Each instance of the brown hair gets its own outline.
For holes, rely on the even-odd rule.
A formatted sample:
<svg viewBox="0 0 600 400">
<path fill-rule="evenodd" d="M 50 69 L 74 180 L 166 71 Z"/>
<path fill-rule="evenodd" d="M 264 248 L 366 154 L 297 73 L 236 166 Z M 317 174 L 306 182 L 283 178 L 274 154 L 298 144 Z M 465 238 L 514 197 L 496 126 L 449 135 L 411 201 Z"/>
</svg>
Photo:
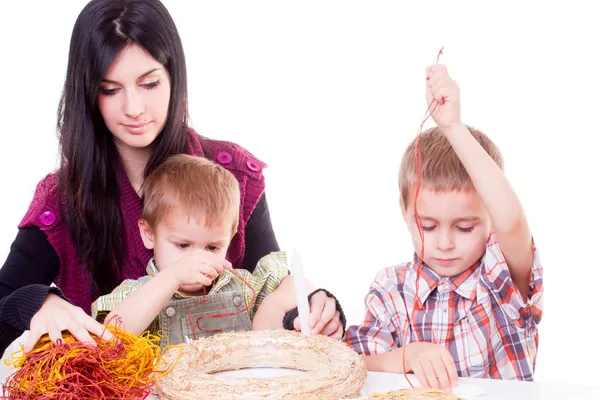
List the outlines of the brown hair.
<svg viewBox="0 0 600 400">
<path fill-rule="evenodd" d="M 440 130 L 432 127 L 421 134 L 420 150 L 422 155 L 421 162 L 422 187 L 429 190 L 440 191 L 469 190 L 474 188 L 470 177 L 449 142 Z M 401 205 L 406 211 L 410 194 L 417 183 L 416 168 L 416 149 L 417 143 L 415 138 L 406 149 L 402 159 L 399 175 L 399 183 L 401 198 Z M 504 169 L 503 160 L 500 150 L 487 135 L 477 129 L 467 126 L 469 131 L 481 146 L 501 169 Z"/>
<path fill-rule="evenodd" d="M 165 220 L 175 210 L 190 218 L 197 218 L 201 216 L 206 225 L 210 226 L 227 218 L 232 221 L 232 237 L 237 230 L 239 222 L 240 194 L 238 181 L 229 171 L 205 158 L 180 154 L 169 158 L 159 166 L 148 176 L 142 188 L 143 192 L 144 204 L 142 218 L 152 227 Z"/>
</svg>

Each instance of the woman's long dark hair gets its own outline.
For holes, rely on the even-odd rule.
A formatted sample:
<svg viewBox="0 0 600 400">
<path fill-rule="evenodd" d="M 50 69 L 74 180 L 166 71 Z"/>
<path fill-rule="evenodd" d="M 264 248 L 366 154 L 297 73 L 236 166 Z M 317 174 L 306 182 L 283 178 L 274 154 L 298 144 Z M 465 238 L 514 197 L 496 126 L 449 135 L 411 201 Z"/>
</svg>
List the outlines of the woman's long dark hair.
<svg viewBox="0 0 600 400">
<path fill-rule="evenodd" d="M 81 12 L 75 24 L 72 34 L 66 78 L 59 108 L 57 127 L 61 150 L 59 178 L 59 200 L 64 221 L 76 248 L 78 259 L 88 273 L 93 296 L 108 293 L 122 280 L 123 225 L 119 199 L 120 195 L 114 165 L 117 155 L 111 132 L 107 128 L 100 113 L 97 100 L 101 82 L 118 53 L 128 45 L 134 43 L 142 47 L 169 71 L 171 90 L 167 121 L 163 130 L 153 144 L 153 152 L 145 169 L 145 177 L 171 155 L 185 152 L 188 115 L 186 65 L 181 41 L 171 16 L 159 0 L 92 0 Z"/>
</svg>

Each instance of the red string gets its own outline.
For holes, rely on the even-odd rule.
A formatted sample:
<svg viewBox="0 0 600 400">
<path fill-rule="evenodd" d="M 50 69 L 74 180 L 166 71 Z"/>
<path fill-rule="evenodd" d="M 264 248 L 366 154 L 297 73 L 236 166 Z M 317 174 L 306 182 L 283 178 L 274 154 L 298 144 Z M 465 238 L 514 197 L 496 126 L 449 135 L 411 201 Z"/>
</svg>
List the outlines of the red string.
<svg viewBox="0 0 600 400">
<path fill-rule="evenodd" d="M 435 343 L 433 324 L 429 319 L 426 309 L 418 296 L 419 290 L 419 279 L 423 268 L 424 248 L 424 234 L 417 207 L 417 202 L 422 186 L 422 164 L 421 137 L 423 126 L 439 106 L 445 104 L 445 97 L 437 101 L 433 98 L 429 105 L 418 131 L 416 141 L 416 161 L 415 172 L 417 180 L 413 205 L 413 213 L 421 242 L 421 246 L 420 253 L 415 268 L 416 276 L 415 301 L 412 316 L 416 317 L 417 308 L 422 309 L 427 323 L 429 325 L 431 333 L 431 342 Z M 405 354 L 406 344 L 404 342 L 403 351 L 403 363 L 404 377 L 409 382 L 410 386 L 414 388 L 413 383 L 408 379 Z M 415 325 L 414 330 L 418 341 L 422 341 L 424 337 L 419 337 L 419 331 Z M 434 63 L 437 64 L 444 48 L 443 46 L 438 53 Z M 483 353 L 480 343 L 474 335 L 475 340 L 480 352 Z M 408 312 L 405 300 L 404 305 L 408 316 Z M 409 318 L 409 336 L 411 324 Z M 526 344 L 527 352 L 529 352 L 528 346 Z M 527 339 L 527 333 L 525 333 L 525 339 Z M 425 79 L 429 80 L 429 76 Z"/>
<path fill-rule="evenodd" d="M 417 307 L 422 309 L 431 332 L 431 342 L 435 342 L 433 326 L 427 315 L 427 311 L 418 296 L 419 290 L 419 280 L 422 269 L 422 261 L 424 257 L 424 234 L 417 208 L 417 201 L 421 190 L 422 182 L 422 165 L 421 136 L 423 127 L 439 105 L 444 103 L 444 101 L 438 102 L 433 98 L 428 106 L 422 121 L 419 127 L 416 139 L 416 159 L 415 172 L 417 181 L 415 191 L 413 206 L 413 214 L 418 231 L 421 244 L 420 253 L 415 268 L 416 276 L 415 299 L 415 304 L 413 308 L 413 312 L 409 314 L 406 302 L 403 297 L 403 301 L 409 323 L 409 336 L 412 324 L 418 341 L 422 341 L 423 337 L 419 338 L 419 331 L 414 323 L 410 324 L 411 319 L 409 315 L 416 317 Z M 402 347 L 403 361 L 403 375 L 411 387 L 415 387 L 408 377 L 406 362 L 406 350 L 407 340 L 405 339 Z M 443 52 L 444 46 L 439 51 L 433 64 L 437 64 Z M 429 76 L 425 79 L 429 80 Z"/>
<path fill-rule="evenodd" d="M 249 310 L 254 305 L 257 295 L 256 291 L 244 277 L 234 269 L 229 271 L 244 284 L 247 286 L 252 293 L 252 298 L 248 305 L 241 310 L 229 313 L 220 313 L 200 316 L 194 321 L 192 312 L 194 308 L 207 302 L 208 298 L 206 292 L 206 286 L 204 289 L 203 299 L 192 306 L 188 312 L 188 316 L 192 330 L 193 337 L 196 339 L 196 326 L 201 332 L 208 333 L 218 333 L 223 331 L 219 329 L 205 329 L 200 326 L 200 321 L 203 319 L 213 319 L 224 318 L 241 314 Z M 217 298 L 221 301 L 222 307 L 226 307 L 223 301 L 219 298 L 217 293 Z"/>
</svg>

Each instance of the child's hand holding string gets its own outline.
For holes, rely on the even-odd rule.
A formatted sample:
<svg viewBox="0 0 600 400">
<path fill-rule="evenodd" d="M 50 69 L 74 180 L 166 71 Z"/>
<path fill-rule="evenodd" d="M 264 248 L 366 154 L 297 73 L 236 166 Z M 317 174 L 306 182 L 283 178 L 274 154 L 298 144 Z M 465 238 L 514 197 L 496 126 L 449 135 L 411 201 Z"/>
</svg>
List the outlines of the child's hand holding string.
<svg viewBox="0 0 600 400">
<path fill-rule="evenodd" d="M 145 331 L 167 303 L 174 293 L 178 290 L 192 295 L 210 285 L 226 269 L 231 269 L 231 264 L 222 257 L 204 249 L 187 250 L 182 257 L 170 265 L 160 265 L 160 260 L 156 260 L 160 272 L 147 282 L 127 295 L 110 313 L 105 320 L 110 321 L 112 317 L 117 315 L 121 318 L 123 326 L 130 332 L 138 335 Z"/>
<path fill-rule="evenodd" d="M 194 285 L 210 286 L 215 279 L 222 274 L 225 269 L 233 268 L 230 262 L 217 255 L 205 250 L 195 250 L 190 252 L 181 258 L 168 268 L 174 278 L 179 286 Z"/>
<path fill-rule="evenodd" d="M 446 130 L 456 124 L 461 124 L 460 107 L 460 91 L 456 82 L 450 78 L 449 74 L 445 65 L 440 64 L 436 64 L 426 69 L 426 97 L 429 108 L 428 112 L 431 113 L 431 117 L 442 131 Z"/>
</svg>

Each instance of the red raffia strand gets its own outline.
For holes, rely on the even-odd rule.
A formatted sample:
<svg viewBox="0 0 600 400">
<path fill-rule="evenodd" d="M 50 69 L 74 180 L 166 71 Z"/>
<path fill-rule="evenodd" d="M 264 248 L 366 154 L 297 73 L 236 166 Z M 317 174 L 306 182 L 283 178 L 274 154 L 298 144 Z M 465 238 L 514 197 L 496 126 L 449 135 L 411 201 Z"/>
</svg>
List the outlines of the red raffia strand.
<svg viewBox="0 0 600 400">
<path fill-rule="evenodd" d="M 422 260 L 424 257 L 424 234 L 417 208 L 417 201 L 422 185 L 422 167 L 421 136 L 423 127 L 427 121 L 435 111 L 440 104 L 433 98 L 428 106 L 418 131 L 416 141 L 416 159 L 415 172 L 417 181 L 415 191 L 413 207 L 413 212 L 419 235 L 421 242 L 420 254 L 415 267 L 416 274 L 415 305 L 412 313 L 409 313 L 405 300 L 404 304 L 409 325 L 408 333 L 410 336 L 410 315 L 415 316 L 417 307 L 418 306 L 423 309 L 425 317 L 430 327 L 431 333 L 431 342 L 435 342 L 434 337 L 434 332 L 432 324 L 428 317 L 425 309 L 418 296 L 419 290 L 419 279 L 422 268 Z M 402 349 L 403 361 L 403 373 L 405 378 L 413 389 L 415 387 L 408 377 L 405 354 L 406 350 L 407 341 L 405 338 Z M 443 52 L 444 46 L 439 51 L 433 64 L 437 64 Z M 418 330 L 415 326 L 414 333 L 418 336 Z M 443 98 L 441 102 L 443 104 Z"/>
<path fill-rule="evenodd" d="M 204 304 L 208 301 L 207 293 L 205 287 L 204 290 L 203 299 L 195 304 L 189 309 L 188 316 L 192 330 L 193 337 L 196 339 L 196 326 L 201 332 L 208 333 L 218 333 L 223 331 L 219 329 L 215 329 L 211 330 L 202 328 L 199 323 L 203 319 L 215 319 L 224 318 L 244 313 L 250 309 L 254 305 L 257 295 L 256 291 L 244 277 L 244 276 L 234 269 L 228 271 L 241 282 L 248 287 L 248 289 L 252 292 L 252 296 L 251 300 L 247 306 L 241 310 L 229 313 L 220 313 L 200 316 L 194 322 L 193 315 L 193 309 L 198 306 Z M 221 302 L 224 309 L 226 307 L 222 300 L 218 297 L 217 293 L 217 297 Z M 237 330 L 237 326 L 233 328 Z"/>
<path fill-rule="evenodd" d="M 117 323 L 106 327 L 115 337 L 110 340 L 97 340 L 97 345 L 93 347 L 80 342 L 70 334 L 63 335 L 65 339 L 54 345 L 47 335 L 42 336 L 34 349 L 28 354 L 23 354 L 23 348 L 11 355 L 11 361 L 5 360 L 6 364 L 18 368 L 2 386 L 2 395 L 0 399 L 6 400 L 45 399 L 71 400 L 82 399 L 144 399 L 152 392 L 151 385 L 157 377 L 169 373 L 180 357 L 170 366 L 163 370 L 162 353 L 158 344 L 161 338 L 148 334 L 138 336 L 125 332 L 121 327 L 122 323 L 119 317 Z"/>
</svg>

